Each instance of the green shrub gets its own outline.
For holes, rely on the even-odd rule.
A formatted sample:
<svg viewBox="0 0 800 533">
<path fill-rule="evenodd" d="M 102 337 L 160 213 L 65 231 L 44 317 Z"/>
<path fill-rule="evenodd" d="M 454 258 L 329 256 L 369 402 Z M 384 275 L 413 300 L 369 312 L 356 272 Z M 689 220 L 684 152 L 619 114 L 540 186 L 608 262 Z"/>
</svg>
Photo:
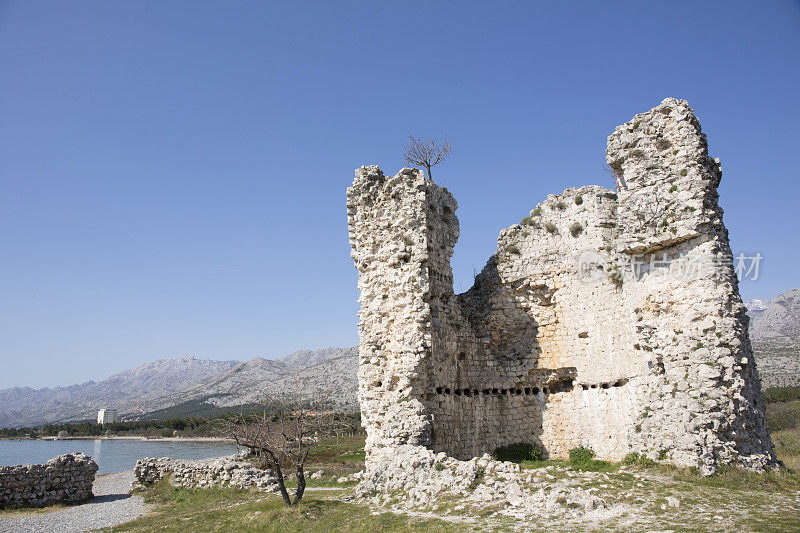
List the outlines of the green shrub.
<svg viewBox="0 0 800 533">
<path fill-rule="evenodd" d="M 492 454 L 494 458 L 499 461 L 508 461 L 516 463 L 520 463 L 524 461 L 541 461 L 543 457 L 542 451 L 537 445 L 529 443 L 516 443 L 496 448 Z"/>
<path fill-rule="evenodd" d="M 541 214 L 541 207 L 536 207 L 538 208 L 533 209 L 530 214 L 531 217 L 536 216 L 540 216 Z"/>
<path fill-rule="evenodd" d="M 776 387 L 763 390 L 763 396 L 766 402 L 770 403 L 773 402 L 784 402 L 800 400 L 800 387 Z"/>
<path fill-rule="evenodd" d="M 590 449 L 581 446 L 581 447 L 574 448 L 569 450 L 569 455 L 571 465 L 584 465 L 592 461 L 595 455 L 595 453 Z"/>
<path fill-rule="evenodd" d="M 581 195 L 577 195 L 574 200 L 576 205 L 580 205 L 583 203 L 583 199 Z"/>
<path fill-rule="evenodd" d="M 669 192 L 676 192 L 678 189 L 677 185 L 674 185 L 674 184 L 670 187 Z"/>
<path fill-rule="evenodd" d="M 682 171 L 681 169 L 680 175 L 684 177 L 688 175 L 688 171 L 687 169 L 683 169 Z"/>
<path fill-rule="evenodd" d="M 624 459 L 622 460 L 622 464 L 628 466 L 635 465 L 647 467 L 651 467 L 657 465 L 657 463 L 643 455 L 641 455 L 635 452 L 633 452 L 626 455 Z"/>
<path fill-rule="evenodd" d="M 556 208 L 560 210 L 562 210 L 566 209 L 566 204 L 561 200 L 559 200 L 555 205 Z"/>
<path fill-rule="evenodd" d="M 576 222 L 572 224 L 570 228 L 570 232 L 573 237 L 576 237 L 581 234 L 583 230 L 583 226 L 578 222 Z"/>
<path fill-rule="evenodd" d="M 622 461 L 622 464 L 628 466 L 633 465 L 638 463 L 640 457 L 638 453 L 634 452 L 631 452 L 624 457 Z"/>
<path fill-rule="evenodd" d="M 557 228 L 554 223 L 550 222 L 547 222 L 544 227 L 549 233 L 553 234 L 557 232 Z"/>
<path fill-rule="evenodd" d="M 624 283 L 624 279 L 622 273 L 621 274 L 615 266 L 609 273 L 609 279 L 617 288 L 621 288 Z"/>
</svg>

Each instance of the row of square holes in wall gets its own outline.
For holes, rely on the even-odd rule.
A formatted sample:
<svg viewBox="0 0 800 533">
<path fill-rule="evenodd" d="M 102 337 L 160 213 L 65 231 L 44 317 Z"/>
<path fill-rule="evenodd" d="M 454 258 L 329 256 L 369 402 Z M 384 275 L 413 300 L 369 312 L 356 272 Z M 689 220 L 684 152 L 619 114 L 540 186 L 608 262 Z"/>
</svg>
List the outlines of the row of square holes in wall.
<svg viewBox="0 0 800 533">
<path fill-rule="evenodd" d="M 541 388 L 535 387 L 500 389 L 497 388 L 480 390 L 467 388 L 452 390 L 446 387 L 436 387 L 436 393 L 440 395 L 448 395 L 453 394 L 457 396 L 478 396 L 482 393 L 484 396 L 495 395 L 537 395 L 541 392 L 548 395 L 551 391 L 546 387 Z M 595 389 L 608 389 L 612 387 L 620 387 L 628 381 L 624 379 L 612 383 L 592 384 L 581 384 L 582 390 Z M 571 388 L 571 383 L 562 383 L 555 386 L 553 392 L 562 392 Z"/>
<path fill-rule="evenodd" d="M 536 395 L 540 393 L 540 389 L 539 387 L 525 388 L 497 389 L 498 388 L 488 389 L 481 389 L 483 390 L 465 388 L 463 389 L 456 389 L 452 392 L 450 388 L 440 387 L 436 387 L 436 393 L 439 394 L 450 395 L 451 393 L 457 396 L 478 396 L 482 393 L 484 396 L 493 395 Z M 545 394 L 549 394 L 549 389 L 545 386 L 541 391 Z"/>
</svg>

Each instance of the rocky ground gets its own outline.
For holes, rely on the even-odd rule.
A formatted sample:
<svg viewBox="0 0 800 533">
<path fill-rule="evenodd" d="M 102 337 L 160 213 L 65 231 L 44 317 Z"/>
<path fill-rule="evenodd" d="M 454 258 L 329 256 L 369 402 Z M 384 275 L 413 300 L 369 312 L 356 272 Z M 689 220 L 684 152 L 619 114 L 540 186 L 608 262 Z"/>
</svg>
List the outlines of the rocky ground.
<svg viewBox="0 0 800 533">
<path fill-rule="evenodd" d="M 645 531 L 652 530 L 689 531 L 797 531 L 800 527 L 800 491 L 783 486 L 780 490 L 781 481 L 769 488 L 770 481 L 754 481 L 756 488 L 747 482 L 733 483 L 716 478 L 705 480 L 690 473 L 654 471 L 637 467 L 622 467 L 613 472 L 589 472 L 576 469 L 568 465 L 551 465 L 523 470 L 522 483 L 506 484 L 503 473 L 485 476 L 480 485 L 469 493 L 459 496 L 445 493 L 422 504 L 405 494 L 376 495 L 366 500 L 375 511 L 401 513 L 424 518 L 435 518 L 492 530 L 590 531 L 598 529 L 609 531 Z"/>
</svg>

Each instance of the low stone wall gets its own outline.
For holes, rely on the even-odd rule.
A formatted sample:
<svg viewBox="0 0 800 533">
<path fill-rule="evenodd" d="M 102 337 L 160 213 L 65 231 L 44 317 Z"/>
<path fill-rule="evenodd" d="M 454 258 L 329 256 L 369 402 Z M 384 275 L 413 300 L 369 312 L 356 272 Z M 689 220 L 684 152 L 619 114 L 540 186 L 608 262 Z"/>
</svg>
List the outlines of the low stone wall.
<svg viewBox="0 0 800 533">
<path fill-rule="evenodd" d="M 0 467 L 0 508 L 38 507 L 60 503 L 79 503 L 93 498 L 92 488 L 98 466 L 89 456 L 81 453 L 61 454 L 44 464 L 30 464 Z"/>
<path fill-rule="evenodd" d="M 267 471 L 258 469 L 248 462 L 242 461 L 239 454 L 234 456 L 197 460 L 184 460 L 165 458 L 147 458 L 137 461 L 134 470 L 133 488 L 141 488 L 157 482 L 165 476 L 169 476 L 171 484 L 188 488 L 229 487 L 244 489 L 254 488 L 260 491 L 270 491 L 277 490 L 277 483 L 274 477 Z"/>
</svg>

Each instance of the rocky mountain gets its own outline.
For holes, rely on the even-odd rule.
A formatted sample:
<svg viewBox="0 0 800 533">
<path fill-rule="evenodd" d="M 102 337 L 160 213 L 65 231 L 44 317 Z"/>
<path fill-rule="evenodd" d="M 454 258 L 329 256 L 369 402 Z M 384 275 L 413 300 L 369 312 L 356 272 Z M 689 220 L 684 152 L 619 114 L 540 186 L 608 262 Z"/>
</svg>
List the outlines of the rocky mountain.
<svg viewBox="0 0 800 533">
<path fill-rule="evenodd" d="M 758 299 L 754 299 L 744 303 L 746 308 L 752 324 L 754 320 L 760 317 L 770 304 L 771 300 Z"/>
<path fill-rule="evenodd" d="M 358 348 L 354 347 L 345 349 L 332 347 L 313 351 L 302 350 L 274 360 L 257 357 L 206 379 L 177 393 L 165 395 L 149 403 L 150 412 L 158 411 L 183 404 L 199 408 L 204 404 L 220 407 L 229 407 L 257 403 L 271 397 L 278 397 L 300 389 L 304 396 L 311 398 L 324 397 L 330 404 L 342 409 L 352 410 L 357 409 L 357 382 Z"/>
<path fill-rule="evenodd" d="M 793 289 L 771 300 L 752 300 L 746 303 L 751 322 L 749 332 L 764 387 L 787 386 L 800 386 L 800 289 Z"/>
<path fill-rule="evenodd" d="M 89 419 L 94 419 L 98 408 L 116 408 L 123 419 L 150 418 L 154 413 L 165 412 L 180 416 L 209 413 L 216 409 L 257 403 L 267 397 L 277 397 L 297 389 L 296 382 L 308 397 L 324 397 L 331 405 L 348 410 L 356 409 L 358 349 L 330 347 L 317 350 L 301 350 L 277 359 L 254 358 L 246 362 L 197 359 L 189 356 L 172 359 L 163 359 L 122 372 L 102 381 L 64 387 L 37 389 L 18 387 L 0 390 L 0 427 L 19 427 Z"/>
<path fill-rule="evenodd" d="M 240 361 L 219 361 L 186 356 L 178 358 L 160 359 L 119 373 L 99 382 L 90 381 L 82 384 L 62 387 L 35 389 L 28 387 L 17 387 L 0 390 L 0 427 L 16 427 L 75 420 L 95 418 L 98 408 L 116 408 L 123 412 L 142 411 L 142 406 L 147 404 L 150 399 L 181 390 L 197 383 L 208 377 L 235 367 Z"/>
</svg>

